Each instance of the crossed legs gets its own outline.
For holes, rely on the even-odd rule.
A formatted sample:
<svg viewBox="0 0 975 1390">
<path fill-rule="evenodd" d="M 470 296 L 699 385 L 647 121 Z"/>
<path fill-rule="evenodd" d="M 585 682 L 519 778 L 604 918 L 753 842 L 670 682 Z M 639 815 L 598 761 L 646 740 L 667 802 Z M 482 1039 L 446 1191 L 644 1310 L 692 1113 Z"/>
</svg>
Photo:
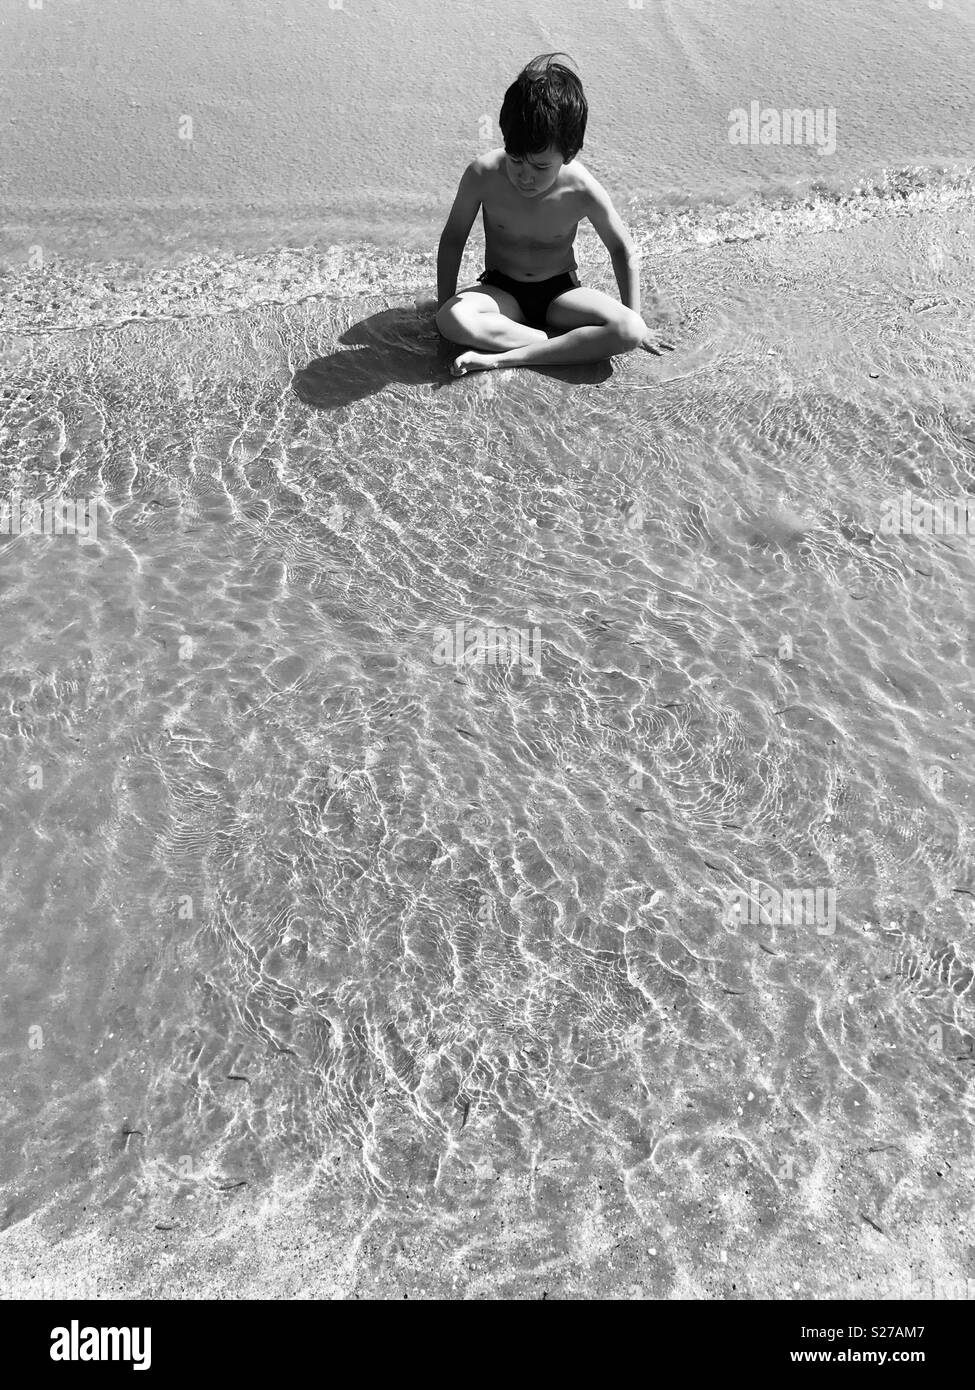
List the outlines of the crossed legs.
<svg viewBox="0 0 975 1390">
<path fill-rule="evenodd" d="M 490 286 L 478 286 L 476 290 L 465 290 L 446 303 L 437 314 L 437 325 L 444 338 L 473 349 L 459 355 L 451 368 L 454 375 L 503 367 L 586 363 L 597 361 L 637 348 L 649 335 L 642 317 L 601 291 L 577 287 L 557 297 L 549 306 L 545 321 L 559 336 L 550 338 L 544 330 L 528 326 L 516 300 L 506 291 Z"/>
</svg>

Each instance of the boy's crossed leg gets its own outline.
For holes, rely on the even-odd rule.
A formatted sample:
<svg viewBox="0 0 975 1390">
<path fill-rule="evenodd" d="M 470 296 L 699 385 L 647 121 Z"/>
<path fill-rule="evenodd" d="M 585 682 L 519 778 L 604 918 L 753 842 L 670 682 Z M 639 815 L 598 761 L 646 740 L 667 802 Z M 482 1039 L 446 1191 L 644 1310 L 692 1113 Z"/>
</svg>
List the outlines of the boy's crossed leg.
<svg viewBox="0 0 975 1390">
<path fill-rule="evenodd" d="M 497 287 L 479 285 L 460 292 L 445 303 L 436 316 L 437 326 L 442 335 L 451 342 L 494 353 L 540 341 L 547 341 L 545 330 L 529 327 L 516 299 L 507 291 Z"/>
<path fill-rule="evenodd" d="M 641 316 L 599 290 L 579 287 L 569 290 L 555 298 L 548 307 L 545 321 L 559 336 L 551 338 L 542 330 L 529 327 L 512 295 L 495 287 L 478 287 L 477 292 L 465 291 L 446 303 L 436 316 L 439 330 L 449 340 L 474 346 L 474 350 L 462 353 L 453 364 L 452 372 L 459 376 L 471 371 L 520 366 L 574 364 L 598 361 L 649 343 L 649 332 Z M 494 304 L 475 303 L 490 296 Z"/>
</svg>

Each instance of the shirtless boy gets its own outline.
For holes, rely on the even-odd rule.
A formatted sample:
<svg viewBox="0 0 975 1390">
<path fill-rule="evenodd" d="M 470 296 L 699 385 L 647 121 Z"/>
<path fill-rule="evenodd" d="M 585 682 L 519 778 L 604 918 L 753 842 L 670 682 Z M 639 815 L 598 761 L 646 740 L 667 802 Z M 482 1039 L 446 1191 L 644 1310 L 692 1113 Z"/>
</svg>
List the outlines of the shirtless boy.
<svg viewBox="0 0 975 1390">
<path fill-rule="evenodd" d="M 588 110 L 580 79 L 553 54 L 533 59 L 507 91 L 499 118 L 505 146 L 474 159 L 464 173 L 438 247 L 438 327 L 444 338 L 472 349 L 458 356 L 451 369 L 455 375 L 492 368 L 593 362 L 643 346 L 654 351 L 640 308 L 639 258 L 632 241 L 605 190 L 576 157 L 584 142 Z M 580 287 L 573 249 L 578 223 L 587 217 L 609 251 L 622 303 L 598 290 Z M 483 215 L 486 268 L 477 285 L 455 293 L 463 251 L 479 208 Z"/>
</svg>

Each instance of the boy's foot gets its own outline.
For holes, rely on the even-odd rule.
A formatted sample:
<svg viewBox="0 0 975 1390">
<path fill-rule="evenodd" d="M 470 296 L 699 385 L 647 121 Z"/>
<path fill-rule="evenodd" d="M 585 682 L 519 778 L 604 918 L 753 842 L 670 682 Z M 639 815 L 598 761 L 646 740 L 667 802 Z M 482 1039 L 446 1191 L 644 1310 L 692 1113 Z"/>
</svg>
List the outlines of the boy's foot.
<svg viewBox="0 0 975 1390">
<path fill-rule="evenodd" d="M 453 376 L 461 376 L 473 371 L 497 369 L 500 355 L 475 351 L 468 351 L 457 357 L 450 368 Z"/>
</svg>

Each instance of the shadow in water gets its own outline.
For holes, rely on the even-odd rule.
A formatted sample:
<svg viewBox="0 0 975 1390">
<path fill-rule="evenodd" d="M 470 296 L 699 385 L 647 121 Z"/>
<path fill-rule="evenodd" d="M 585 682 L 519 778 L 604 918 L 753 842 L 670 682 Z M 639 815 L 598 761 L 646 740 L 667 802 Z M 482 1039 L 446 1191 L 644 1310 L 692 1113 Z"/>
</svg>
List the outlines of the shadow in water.
<svg viewBox="0 0 975 1390">
<path fill-rule="evenodd" d="M 432 385 L 436 391 L 450 385 L 461 390 L 474 376 L 452 377 L 449 364 L 464 349 L 440 336 L 432 317 L 404 307 L 381 311 L 353 325 L 338 338 L 347 349 L 314 358 L 296 372 L 291 385 L 301 401 L 317 409 L 334 410 L 380 392 L 391 385 Z M 609 379 L 613 370 L 610 361 L 568 366 L 545 366 L 523 369 L 569 384 L 595 384 Z"/>
</svg>

